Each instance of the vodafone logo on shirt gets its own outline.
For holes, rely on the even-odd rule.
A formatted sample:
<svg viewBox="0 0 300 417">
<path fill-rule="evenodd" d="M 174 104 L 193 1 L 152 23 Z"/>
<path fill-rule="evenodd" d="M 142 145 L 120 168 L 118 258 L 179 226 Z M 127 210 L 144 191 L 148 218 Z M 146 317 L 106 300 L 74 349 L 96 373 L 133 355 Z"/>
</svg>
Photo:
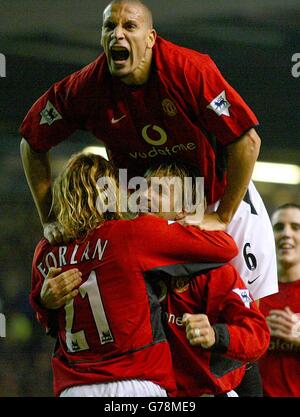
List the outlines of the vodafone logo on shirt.
<svg viewBox="0 0 300 417">
<path fill-rule="evenodd" d="M 142 135 L 145 141 L 149 144 L 153 146 L 161 146 L 165 144 L 167 142 L 168 138 L 167 133 L 160 127 L 155 125 L 151 126 L 152 125 L 147 125 L 143 128 L 142 133 Z M 152 131 L 152 136 L 154 136 L 153 132 L 156 132 L 156 136 L 160 136 L 156 139 L 152 139 L 149 135 L 150 131 Z"/>
</svg>

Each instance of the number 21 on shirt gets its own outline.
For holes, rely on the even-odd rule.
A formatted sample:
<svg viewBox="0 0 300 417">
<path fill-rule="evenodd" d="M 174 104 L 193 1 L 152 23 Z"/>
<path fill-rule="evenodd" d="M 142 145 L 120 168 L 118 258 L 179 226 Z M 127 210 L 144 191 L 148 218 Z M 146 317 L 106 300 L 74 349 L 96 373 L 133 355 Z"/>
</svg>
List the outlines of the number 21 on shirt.
<svg viewBox="0 0 300 417">
<path fill-rule="evenodd" d="M 79 294 L 83 299 L 88 296 L 88 298 L 100 341 L 102 345 L 114 342 L 113 336 L 110 329 L 104 309 L 98 285 L 95 271 L 92 271 L 87 281 L 79 287 Z M 74 298 L 65 305 L 66 323 L 66 344 L 69 352 L 75 352 L 88 350 L 89 346 L 86 340 L 85 334 L 83 328 L 80 332 L 72 333 L 75 310 L 74 312 Z"/>
</svg>

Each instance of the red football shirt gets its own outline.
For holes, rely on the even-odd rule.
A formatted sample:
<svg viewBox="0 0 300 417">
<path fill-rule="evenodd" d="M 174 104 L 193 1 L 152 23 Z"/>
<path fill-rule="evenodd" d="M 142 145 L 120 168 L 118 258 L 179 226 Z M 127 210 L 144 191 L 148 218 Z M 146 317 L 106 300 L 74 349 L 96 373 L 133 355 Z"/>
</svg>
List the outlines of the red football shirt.
<svg viewBox="0 0 300 417">
<path fill-rule="evenodd" d="M 131 221 L 109 221 L 93 231 L 84 241 L 61 245 L 51 246 L 44 238 L 38 245 L 34 254 L 31 301 L 39 319 L 47 329 L 58 323 L 58 343 L 53 359 L 54 381 L 54 390 L 56 395 L 66 388 L 73 386 L 128 379 L 143 379 L 152 381 L 171 392 L 174 388 L 170 350 L 161 323 L 160 305 L 145 274 L 149 270 L 159 266 L 217 260 L 226 261 L 236 255 L 237 249 L 231 237 L 223 232 L 205 232 L 193 227 L 184 227 L 178 224 L 169 225 L 165 220 L 151 215 L 145 215 Z M 49 311 L 39 306 L 39 295 L 45 276 L 51 266 L 60 267 L 64 270 L 76 267 L 83 273 L 83 281 L 79 288 L 79 294 L 63 308 Z M 220 254 L 214 254 L 219 246 L 223 249 Z"/>
<path fill-rule="evenodd" d="M 300 397 L 300 347 L 276 337 L 272 337 L 269 348 L 265 355 L 258 361 L 263 382 L 264 395 L 272 397 Z M 261 299 L 260 304 L 260 308 L 264 315 L 268 316 L 270 310 L 277 309 L 283 310 L 287 305 L 294 313 L 300 313 L 300 280 L 289 283 L 279 283 L 279 292 L 273 295 Z"/>
<path fill-rule="evenodd" d="M 128 86 L 110 75 L 104 54 L 86 67 L 55 84 L 34 104 L 24 120 L 20 130 L 21 134 L 36 151 L 47 151 L 66 138 L 77 129 L 89 130 L 106 145 L 113 160 L 119 168 L 127 168 L 130 176 L 143 175 L 146 169 L 158 159 L 173 158 L 188 162 L 198 167 L 200 171 L 199 175 L 205 177 L 205 192 L 209 204 L 218 200 L 223 192 L 226 181 L 224 160 L 225 156 L 224 147 L 237 139 L 258 123 L 256 117 L 239 95 L 227 82 L 209 56 L 186 48 L 180 47 L 159 37 L 153 50 L 153 61 L 151 75 L 147 83 L 141 86 Z"/>
<path fill-rule="evenodd" d="M 176 396 L 198 396 L 204 394 L 218 394 L 225 393 L 237 387 L 244 375 L 246 362 L 254 362 L 267 350 L 270 337 L 269 331 L 264 317 L 253 300 L 240 276 L 233 266 L 228 264 L 200 275 L 183 284 L 181 279 L 175 280 L 166 297 L 162 303 L 166 332 L 172 354 L 173 364 L 177 386 Z M 197 314 L 206 314 L 216 333 L 216 345 L 210 349 L 205 349 L 199 346 L 191 346 L 186 338 L 185 326 L 182 325 L 182 317 L 184 313 Z"/>
</svg>

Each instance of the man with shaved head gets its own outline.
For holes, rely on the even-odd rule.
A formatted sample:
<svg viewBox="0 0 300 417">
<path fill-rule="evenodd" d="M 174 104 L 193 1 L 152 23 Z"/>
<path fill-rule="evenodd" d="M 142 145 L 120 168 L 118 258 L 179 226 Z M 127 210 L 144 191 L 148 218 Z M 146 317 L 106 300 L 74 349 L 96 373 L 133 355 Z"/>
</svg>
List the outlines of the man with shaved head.
<svg viewBox="0 0 300 417">
<path fill-rule="evenodd" d="M 153 27 L 152 13 L 143 3 L 137 0 L 126 1 L 113 1 L 105 9 L 103 14 L 102 43 L 107 59 L 107 64 L 112 75 L 119 78 L 127 85 L 142 85 L 148 80 L 152 58 L 152 49 L 155 43 L 156 37 L 156 33 Z M 123 36 L 126 30 L 127 36 Z M 113 30 L 115 35 L 111 36 Z"/>
<path fill-rule="evenodd" d="M 51 210 L 51 172 L 48 151 L 78 129 L 88 130 L 105 144 L 111 158 L 118 168 L 128 169 L 128 177 L 141 176 L 152 163 L 171 159 L 180 160 L 192 166 L 196 166 L 204 179 L 208 210 L 200 226 L 207 230 L 227 230 L 235 239 L 240 249 L 239 255 L 234 259 L 234 263 L 255 299 L 277 292 L 275 247 L 271 224 L 262 200 L 250 180 L 259 153 L 260 139 L 254 128 L 259 124 L 256 116 L 239 95 L 227 82 L 209 56 L 174 44 L 158 36 L 153 28 L 151 12 L 145 4 L 137 0 L 119 0 L 110 2 L 104 11 L 101 41 L 104 51 L 97 59 L 84 68 L 53 85 L 32 107 L 23 121 L 20 131 L 22 135 L 21 151 L 25 173 L 43 225 L 45 236 L 51 244 L 63 240 L 63 231 L 59 229 Z"/>
</svg>

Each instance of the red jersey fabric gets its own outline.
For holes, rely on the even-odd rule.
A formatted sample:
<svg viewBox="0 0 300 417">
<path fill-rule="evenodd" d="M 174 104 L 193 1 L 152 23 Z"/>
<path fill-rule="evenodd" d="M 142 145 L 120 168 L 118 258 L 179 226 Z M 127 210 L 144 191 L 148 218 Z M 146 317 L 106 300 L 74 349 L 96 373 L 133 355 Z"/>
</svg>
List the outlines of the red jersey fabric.
<svg viewBox="0 0 300 417">
<path fill-rule="evenodd" d="M 40 321 L 48 330 L 53 328 L 53 323 L 57 325 L 58 341 L 53 358 L 54 384 L 55 396 L 67 387 L 128 379 L 146 379 L 158 384 L 170 392 L 175 389 L 169 347 L 161 323 L 161 312 L 159 303 L 144 273 L 158 266 L 181 264 L 192 262 L 211 261 L 217 257 L 219 261 L 226 261 L 236 255 L 237 249 L 231 237 L 223 232 L 205 232 L 193 227 L 184 227 L 178 224 L 169 225 L 166 221 L 151 215 L 145 215 L 131 221 L 108 221 L 90 233 L 84 241 L 62 245 L 52 246 L 44 239 L 37 245 L 33 262 L 31 301 Z M 79 294 L 62 309 L 48 311 L 39 305 L 39 296 L 44 279 L 51 266 L 62 267 L 63 271 L 75 267 L 81 271 L 83 280 L 79 288 Z M 215 254 L 216 248 L 221 248 L 219 255 Z"/>
<path fill-rule="evenodd" d="M 232 265 L 228 264 L 193 277 L 188 284 L 182 286 L 179 278 L 179 286 L 175 282 L 171 289 L 168 281 L 169 290 L 167 297 L 161 302 L 166 326 L 166 333 L 170 344 L 177 387 L 176 396 L 197 396 L 205 394 L 218 394 L 225 393 L 235 388 L 240 382 L 244 375 L 246 362 L 254 362 L 267 350 L 270 338 L 269 330 L 264 317 L 253 301 L 240 276 Z M 182 324 L 182 317 L 184 313 L 197 314 L 206 314 L 216 333 L 216 342 L 213 348 L 207 349 L 197 346 L 191 346 L 186 338 L 185 328 Z"/>
<path fill-rule="evenodd" d="M 276 337 L 271 337 L 269 348 L 265 355 L 258 361 L 263 382 L 264 395 L 271 397 L 300 397 L 300 347 Z M 267 318 L 270 310 L 277 309 L 281 310 L 288 306 L 295 313 L 300 313 L 300 280 L 289 283 L 279 283 L 279 292 L 273 295 L 261 299 L 260 304 L 261 311 Z"/>
<path fill-rule="evenodd" d="M 226 183 L 224 146 L 236 140 L 248 130 L 258 124 L 257 118 L 235 90 L 229 85 L 209 56 L 174 44 L 159 37 L 153 50 L 153 60 L 151 74 L 147 83 L 141 86 L 128 86 L 110 75 L 105 54 L 84 68 L 52 86 L 30 109 L 21 126 L 20 133 L 36 151 L 46 151 L 65 139 L 78 128 L 90 131 L 105 144 L 112 159 L 118 168 L 127 168 L 130 176 L 143 175 L 146 169 L 158 160 L 168 158 L 178 158 L 198 167 L 200 171 L 199 175 L 205 177 L 205 193 L 209 204 L 215 202 L 221 197 Z"/>
</svg>

